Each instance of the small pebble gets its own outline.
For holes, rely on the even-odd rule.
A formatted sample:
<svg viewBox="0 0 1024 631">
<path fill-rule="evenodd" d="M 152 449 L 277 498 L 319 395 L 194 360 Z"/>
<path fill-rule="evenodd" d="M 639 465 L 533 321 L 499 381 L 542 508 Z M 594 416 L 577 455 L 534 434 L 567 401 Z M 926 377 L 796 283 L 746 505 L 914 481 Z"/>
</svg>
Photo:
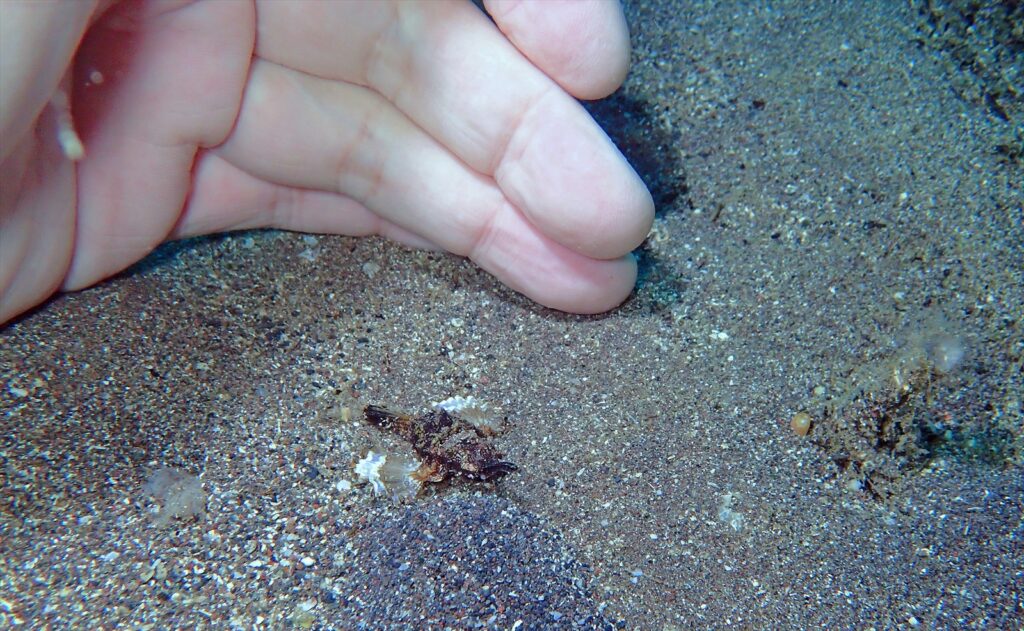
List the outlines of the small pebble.
<svg viewBox="0 0 1024 631">
<path fill-rule="evenodd" d="M 801 411 L 794 415 L 791 420 L 791 426 L 794 432 L 799 436 L 806 436 L 810 431 L 812 423 L 812 419 L 808 413 Z"/>
</svg>

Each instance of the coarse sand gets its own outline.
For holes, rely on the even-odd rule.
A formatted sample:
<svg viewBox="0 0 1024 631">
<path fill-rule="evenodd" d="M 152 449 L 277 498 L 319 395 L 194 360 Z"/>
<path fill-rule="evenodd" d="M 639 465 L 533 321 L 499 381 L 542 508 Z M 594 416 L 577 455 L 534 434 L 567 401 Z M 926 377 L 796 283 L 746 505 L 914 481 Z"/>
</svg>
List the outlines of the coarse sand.
<svg viewBox="0 0 1024 631">
<path fill-rule="evenodd" d="M 384 240 L 254 232 L 169 243 L 124 275 L 83 292 L 58 297 L 0 331 L 0 627 L 55 628 L 637 628 L 1018 628 L 1024 615 L 1024 426 L 1024 212 L 1019 69 L 1006 61 L 1021 52 L 1021 8 L 998 2 L 629 2 L 634 66 L 622 91 L 589 107 L 649 183 L 659 207 L 655 227 L 639 253 L 641 276 L 635 295 L 612 313 L 587 318 L 545 310 L 506 289 L 468 262 L 445 254 L 409 251 Z M 451 396 L 473 396 L 508 421 L 493 443 L 519 468 L 495 484 L 458 481 L 428 487 L 416 501 L 395 505 L 358 483 L 352 465 L 371 448 L 408 449 L 360 420 L 367 403 L 418 413 Z M 187 510 L 165 507 L 169 493 L 150 494 L 153 476 L 188 481 Z"/>
</svg>

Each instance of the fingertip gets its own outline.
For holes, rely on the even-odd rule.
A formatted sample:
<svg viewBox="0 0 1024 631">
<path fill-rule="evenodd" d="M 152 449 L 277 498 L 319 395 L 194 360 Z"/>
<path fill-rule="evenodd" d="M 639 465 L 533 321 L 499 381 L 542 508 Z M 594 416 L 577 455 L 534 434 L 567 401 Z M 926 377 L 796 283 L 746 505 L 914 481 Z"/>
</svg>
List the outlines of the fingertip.
<svg viewBox="0 0 1024 631">
<path fill-rule="evenodd" d="M 590 260 L 582 267 L 575 268 L 572 274 L 561 274 L 561 270 L 550 270 L 551 274 L 539 283 L 519 283 L 520 278 L 499 277 L 512 288 L 541 305 L 563 312 L 587 315 L 603 313 L 612 310 L 626 300 L 634 289 L 637 275 L 636 259 L 630 254 L 615 260 Z"/>
<path fill-rule="evenodd" d="M 599 194 L 591 196 L 592 200 L 589 206 L 583 199 L 574 200 L 573 211 L 560 215 L 554 212 L 554 200 L 550 200 L 553 208 L 542 218 L 531 214 L 531 219 L 551 236 L 560 242 L 583 255 L 597 259 L 613 260 L 627 254 L 641 245 L 649 233 L 655 217 L 653 198 L 641 179 L 633 173 L 633 177 L 623 177 L 615 181 L 608 181 L 598 188 Z"/>
<path fill-rule="evenodd" d="M 488 230 L 468 253 L 471 259 L 511 288 L 544 306 L 571 313 L 589 314 L 600 313 L 614 308 L 628 297 L 634 286 L 637 274 L 636 261 L 631 254 L 607 260 L 590 258 L 562 245 L 534 229 L 522 215 L 510 208 L 495 217 Z"/>
<path fill-rule="evenodd" d="M 530 61 L 575 97 L 588 100 L 602 98 L 612 93 L 622 84 L 628 71 L 630 60 L 629 31 L 618 0 L 552 0 L 545 2 L 528 2 L 521 0 L 485 0 L 485 7 L 501 31 Z"/>
<path fill-rule="evenodd" d="M 606 135 L 575 101 L 560 93 L 560 98 L 552 98 L 536 109 L 536 114 L 524 120 L 522 133 L 517 134 L 509 144 L 508 155 L 515 157 L 502 163 L 495 172 L 495 179 L 506 195 L 545 235 L 583 255 L 597 259 L 615 259 L 633 250 L 644 240 L 653 222 L 654 204 L 650 193 L 642 180 Z"/>
<path fill-rule="evenodd" d="M 634 289 L 637 275 L 636 259 L 630 254 L 615 260 L 594 262 L 588 275 L 583 277 L 571 287 L 548 293 L 535 299 L 540 303 L 548 307 L 570 313 L 589 315 L 603 313 L 614 309 L 627 299 Z"/>
<path fill-rule="evenodd" d="M 619 306 L 630 296 L 636 284 L 637 272 L 637 262 L 635 257 L 630 253 L 619 259 L 610 261 L 602 261 L 608 280 L 604 285 L 602 291 L 586 296 L 567 306 L 564 310 L 572 313 L 587 314 L 596 314 L 609 311 Z"/>
<path fill-rule="evenodd" d="M 655 216 L 653 197 L 641 178 L 623 158 L 623 163 L 628 173 L 614 180 L 607 181 L 598 189 L 600 194 L 594 195 L 594 204 L 591 208 L 582 207 L 576 218 L 575 240 L 570 235 L 573 228 L 572 218 L 563 218 L 562 228 L 566 244 L 585 255 L 601 259 L 614 259 L 627 254 L 641 245 L 651 230 Z M 579 226 L 587 226 L 582 231 Z"/>
</svg>

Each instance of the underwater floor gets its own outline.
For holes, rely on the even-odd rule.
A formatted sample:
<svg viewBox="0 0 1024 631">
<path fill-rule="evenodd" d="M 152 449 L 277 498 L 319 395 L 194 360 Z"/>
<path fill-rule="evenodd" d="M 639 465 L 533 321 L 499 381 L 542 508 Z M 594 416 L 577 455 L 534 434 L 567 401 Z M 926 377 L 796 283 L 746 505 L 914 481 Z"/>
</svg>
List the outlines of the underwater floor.
<svg viewBox="0 0 1024 631">
<path fill-rule="evenodd" d="M 455 256 L 406 250 L 383 240 L 254 232 L 168 244 L 128 273 L 82 293 L 62 296 L 0 331 L 0 627 L 20 620 L 30 627 L 365 628 L 1012 628 L 1024 614 L 1024 423 L 1024 248 L 1022 102 L 1006 53 L 1022 45 L 1007 2 L 968 14 L 954 2 L 664 2 L 628 3 L 635 55 L 628 83 L 608 101 L 588 105 L 649 183 L 659 207 L 654 231 L 639 253 L 642 279 L 629 302 L 602 317 L 571 316 L 537 307 Z M 370 403 L 419 416 L 444 399 L 473 396 L 468 413 L 496 426 L 489 443 L 518 468 L 495 482 L 425 482 L 418 497 L 395 504 L 358 478 L 352 467 L 370 450 L 411 458 L 408 442 L 361 421 Z"/>
</svg>

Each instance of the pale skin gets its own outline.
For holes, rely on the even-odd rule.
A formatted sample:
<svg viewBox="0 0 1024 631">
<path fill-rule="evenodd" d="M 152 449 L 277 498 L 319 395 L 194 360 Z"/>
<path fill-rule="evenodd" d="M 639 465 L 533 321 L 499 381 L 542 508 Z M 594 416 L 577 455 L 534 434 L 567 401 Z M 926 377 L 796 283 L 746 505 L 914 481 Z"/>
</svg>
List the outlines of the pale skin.
<svg viewBox="0 0 1024 631">
<path fill-rule="evenodd" d="M 594 313 L 611 309 L 629 296 L 637 268 L 629 252 L 642 242 L 654 216 L 650 193 L 611 142 L 573 98 L 601 98 L 621 84 L 629 63 L 629 37 L 619 5 L 613 1 L 495 0 L 484 3 L 498 27 L 470 3 L 459 0 L 345 2 L 338 0 L 159 0 L 148 2 L 2 0 L 0 4 L 0 323 L 6 322 L 58 292 L 86 288 L 128 267 L 165 240 L 229 230 L 269 226 L 299 231 L 359 236 L 379 234 L 416 247 L 443 249 L 468 258 L 513 289 L 544 305 L 569 312 Z M 57 132 L 71 119 L 85 153 L 78 157 Z M 61 102 L 71 107 L 62 120 Z"/>
</svg>

